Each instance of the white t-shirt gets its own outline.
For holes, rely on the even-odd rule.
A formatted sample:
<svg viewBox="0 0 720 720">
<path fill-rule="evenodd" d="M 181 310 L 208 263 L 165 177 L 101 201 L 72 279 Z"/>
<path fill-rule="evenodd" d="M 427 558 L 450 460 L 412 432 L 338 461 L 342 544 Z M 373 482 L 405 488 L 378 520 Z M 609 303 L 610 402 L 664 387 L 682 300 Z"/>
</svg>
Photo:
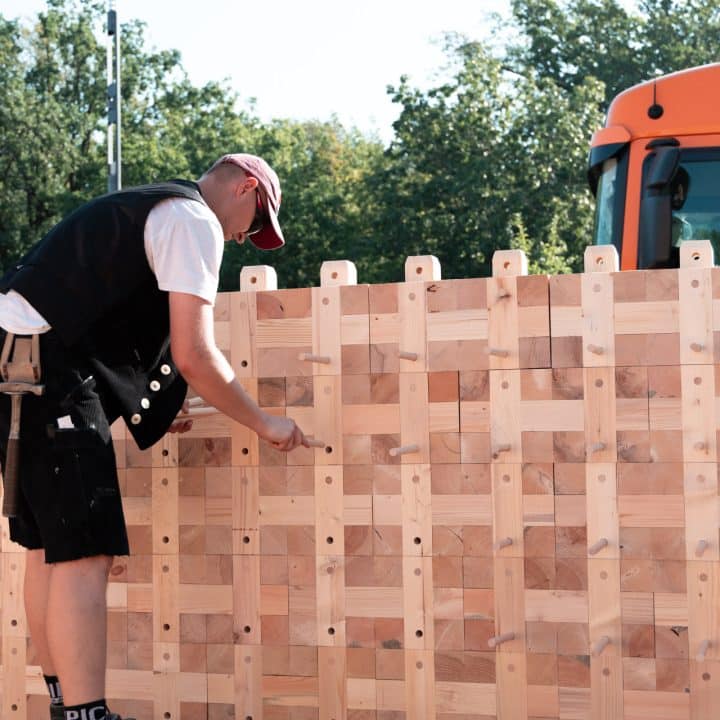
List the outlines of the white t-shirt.
<svg viewBox="0 0 720 720">
<path fill-rule="evenodd" d="M 181 292 L 196 295 L 214 306 L 224 245 L 222 228 L 214 213 L 203 203 L 183 198 L 168 198 L 154 206 L 147 218 L 144 230 L 145 251 L 149 265 L 156 277 L 160 290 Z M 0 294 L 0 326 L 14 334 L 30 334 L 47 332 L 50 328 L 46 320 L 17 292 L 11 290 L 6 294 Z"/>
</svg>

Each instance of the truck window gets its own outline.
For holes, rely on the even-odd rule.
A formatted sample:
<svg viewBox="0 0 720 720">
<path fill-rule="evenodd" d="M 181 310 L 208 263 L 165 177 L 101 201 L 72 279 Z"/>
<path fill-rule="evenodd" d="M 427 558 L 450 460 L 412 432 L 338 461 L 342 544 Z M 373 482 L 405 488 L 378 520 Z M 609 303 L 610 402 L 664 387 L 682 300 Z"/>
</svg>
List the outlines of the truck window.
<svg viewBox="0 0 720 720">
<path fill-rule="evenodd" d="M 599 245 L 613 244 L 620 255 L 625 201 L 625 189 L 627 170 L 627 152 L 623 151 L 620 155 L 607 159 L 602 166 L 602 171 L 598 180 L 594 226 L 594 244 Z"/>
<path fill-rule="evenodd" d="M 679 174 L 680 180 L 675 185 L 671 199 L 672 217 L 672 242 L 677 248 L 685 240 L 710 240 L 713 246 L 716 260 L 720 257 L 720 153 L 704 150 L 685 150 L 681 154 Z"/>
</svg>

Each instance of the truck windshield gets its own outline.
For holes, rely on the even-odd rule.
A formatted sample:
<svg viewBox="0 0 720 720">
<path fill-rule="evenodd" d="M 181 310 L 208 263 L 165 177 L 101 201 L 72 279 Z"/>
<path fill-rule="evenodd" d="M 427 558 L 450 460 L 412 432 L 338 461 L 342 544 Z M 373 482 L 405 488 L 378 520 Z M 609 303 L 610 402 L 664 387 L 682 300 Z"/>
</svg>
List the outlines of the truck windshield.
<svg viewBox="0 0 720 720">
<path fill-rule="evenodd" d="M 625 188 L 627 173 L 627 151 L 623 151 L 618 155 L 608 159 L 603 163 L 596 194 L 596 207 L 594 223 L 594 244 L 599 245 L 613 244 L 620 255 L 621 249 L 624 211 L 625 205 Z"/>
<path fill-rule="evenodd" d="M 711 240 L 716 260 L 720 257 L 720 155 L 716 151 L 700 150 L 687 150 L 682 152 L 679 172 L 680 182 L 675 184 L 671 203 L 672 211 L 672 243 L 676 246 L 687 240 Z"/>
</svg>

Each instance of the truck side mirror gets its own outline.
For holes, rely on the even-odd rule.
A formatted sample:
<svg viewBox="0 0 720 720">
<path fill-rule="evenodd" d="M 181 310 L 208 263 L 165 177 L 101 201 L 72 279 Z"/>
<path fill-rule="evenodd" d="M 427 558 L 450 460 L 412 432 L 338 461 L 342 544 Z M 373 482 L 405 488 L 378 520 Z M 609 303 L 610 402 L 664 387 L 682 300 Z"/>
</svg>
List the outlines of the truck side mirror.
<svg viewBox="0 0 720 720">
<path fill-rule="evenodd" d="M 654 154 L 648 157 L 650 164 L 646 171 L 646 176 L 640 208 L 640 230 L 638 267 L 643 269 L 667 267 L 671 267 L 672 243 L 672 208 L 671 204 L 672 194 L 671 185 L 679 166 L 680 153 L 678 147 L 658 147 Z"/>
</svg>

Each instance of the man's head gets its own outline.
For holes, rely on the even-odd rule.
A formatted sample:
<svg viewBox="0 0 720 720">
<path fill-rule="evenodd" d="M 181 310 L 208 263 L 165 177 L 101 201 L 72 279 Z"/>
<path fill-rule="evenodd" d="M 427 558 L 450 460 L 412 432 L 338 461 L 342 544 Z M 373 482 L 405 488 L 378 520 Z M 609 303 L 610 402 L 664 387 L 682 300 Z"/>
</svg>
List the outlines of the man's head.
<svg viewBox="0 0 720 720">
<path fill-rule="evenodd" d="M 240 244 L 247 238 L 259 248 L 269 250 L 281 247 L 285 242 L 277 219 L 281 198 L 281 192 L 278 177 L 269 165 L 260 157 L 248 154 L 238 153 L 226 155 L 217 160 L 199 181 L 204 198 L 221 223 L 226 240 L 233 239 Z"/>
</svg>

